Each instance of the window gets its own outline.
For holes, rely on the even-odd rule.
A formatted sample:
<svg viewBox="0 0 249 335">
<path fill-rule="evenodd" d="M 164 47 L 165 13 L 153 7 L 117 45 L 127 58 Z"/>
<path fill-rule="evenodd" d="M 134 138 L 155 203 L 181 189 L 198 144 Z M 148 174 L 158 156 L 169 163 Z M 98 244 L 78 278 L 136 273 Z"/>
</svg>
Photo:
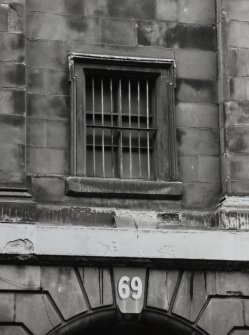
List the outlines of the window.
<svg viewBox="0 0 249 335">
<path fill-rule="evenodd" d="M 177 179 L 177 169 L 175 147 L 174 103 L 174 61 L 170 60 L 79 54 L 70 54 L 69 58 L 70 70 L 72 111 L 71 116 L 71 176 L 68 183 L 70 192 L 105 194 L 109 192 L 136 194 L 161 194 L 174 192 L 179 193 L 181 183 L 174 183 Z"/>
</svg>

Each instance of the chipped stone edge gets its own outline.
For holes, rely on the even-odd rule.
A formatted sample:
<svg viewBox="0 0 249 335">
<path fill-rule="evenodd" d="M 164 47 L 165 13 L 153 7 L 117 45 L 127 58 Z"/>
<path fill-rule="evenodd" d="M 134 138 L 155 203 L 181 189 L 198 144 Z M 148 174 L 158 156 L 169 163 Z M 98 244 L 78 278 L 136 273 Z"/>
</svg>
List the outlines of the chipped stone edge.
<svg viewBox="0 0 249 335">
<path fill-rule="evenodd" d="M 11 254 L 45 256 L 97 257 L 147 258 L 154 259 L 210 260 L 215 261 L 248 261 L 249 247 L 249 232 L 206 230 L 172 229 L 168 230 L 154 229 L 141 230 L 133 229 L 80 227 L 76 226 L 58 226 L 14 224 L 1 224 L 0 231 L 0 255 L 2 256 Z M 16 243 L 9 243 L 14 240 Z M 25 241 L 28 241 L 28 245 L 26 245 Z"/>
</svg>

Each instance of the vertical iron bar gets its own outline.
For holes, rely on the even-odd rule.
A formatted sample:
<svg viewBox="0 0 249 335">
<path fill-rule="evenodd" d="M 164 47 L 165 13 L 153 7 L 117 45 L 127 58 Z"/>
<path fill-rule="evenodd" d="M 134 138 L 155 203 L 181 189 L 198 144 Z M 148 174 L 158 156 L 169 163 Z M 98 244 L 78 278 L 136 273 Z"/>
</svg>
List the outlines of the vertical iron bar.
<svg viewBox="0 0 249 335">
<path fill-rule="evenodd" d="M 129 130 L 129 160 L 130 178 L 132 178 L 132 139 L 131 130 Z M 128 84 L 128 102 L 129 110 L 128 108 L 129 114 L 129 126 L 131 129 L 131 83 L 129 79 Z"/>
<path fill-rule="evenodd" d="M 104 129 L 102 129 L 102 167 L 103 177 L 105 177 L 105 146 L 104 133 Z M 103 83 L 103 77 L 101 77 L 101 114 L 102 126 L 104 126 L 104 100 Z"/>
<path fill-rule="evenodd" d="M 96 174 L 96 162 L 95 151 L 96 147 L 95 142 L 95 83 L 94 76 L 92 76 L 92 104 L 93 122 L 93 126 L 94 124 L 93 131 L 93 176 L 97 175 Z"/>
<path fill-rule="evenodd" d="M 141 137 L 140 130 L 138 130 L 138 151 L 139 167 L 139 178 L 141 178 Z M 138 111 L 138 128 L 140 128 L 140 80 L 138 80 L 137 93 L 138 110 L 137 113 Z"/>
<path fill-rule="evenodd" d="M 111 77 L 110 80 L 110 93 L 111 115 L 111 124 L 112 128 L 114 126 L 113 117 L 113 82 Z M 112 166 L 112 175 L 113 179 L 115 175 L 114 168 L 114 144 L 113 133 L 113 129 L 111 129 L 111 144 Z"/>
<path fill-rule="evenodd" d="M 119 177 L 122 178 L 123 178 L 123 141 L 122 134 L 122 130 L 121 128 L 119 135 L 120 135 L 119 146 L 119 159 L 120 169 L 120 173 Z M 120 78 L 119 81 L 119 127 L 122 127 L 122 83 Z"/>
<path fill-rule="evenodd" d="M 146 110 L 147 128 L 147 156 L 148 174 L 148 179 L 150 179 L 150 144 L 149 135 L 150 137 L 149 130 L 149 84 L 147 79 L 146 82 Z"/>
</svg>

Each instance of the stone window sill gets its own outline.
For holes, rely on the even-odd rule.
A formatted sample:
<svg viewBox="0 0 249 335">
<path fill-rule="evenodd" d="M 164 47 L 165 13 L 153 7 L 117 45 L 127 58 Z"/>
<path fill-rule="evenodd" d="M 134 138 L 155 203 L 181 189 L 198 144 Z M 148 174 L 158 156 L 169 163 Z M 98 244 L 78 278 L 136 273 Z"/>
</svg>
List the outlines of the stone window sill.
<svg viewBox="0 0 249 335">
<path fill-rule="evenodd" d="M 157 199 L 179 198 L 182 194 L 182 183 L 177 181 L 153 181 L 131 180 L 125 180 L 105 178 L 95 178 L 73 177 L 68 177 L 66 181 L 66 191 L 67 195 L 74 196 L 91 196 L 123 198 L 123 197 L 132 198 Z"/>
</svg>

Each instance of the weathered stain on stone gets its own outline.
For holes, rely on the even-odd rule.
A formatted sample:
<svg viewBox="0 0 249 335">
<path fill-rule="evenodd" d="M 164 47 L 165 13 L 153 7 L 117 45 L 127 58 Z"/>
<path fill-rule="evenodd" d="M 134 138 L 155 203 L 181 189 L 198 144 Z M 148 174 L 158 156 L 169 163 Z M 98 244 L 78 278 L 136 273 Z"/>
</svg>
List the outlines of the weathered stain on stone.
<svg viewBox="0 0 249 335">
<path fill-rule="evenodd" d="M 204 26 L 190 25 L 180 24 L 173 22 L 168 23 L 155 21 L 139 21 L 138 24 L 138 44 L 143 45 L 161 45 L 168 48 L 183 48 L 205 50 L 216 50 L 216 36 L 215 29 L 210 26 Z"/>
<path fill-rule="evenodd" d="M 33 253 L 34 251 L 34 249 L 33 242 L 32 242 L 28 239 L 17 239 L 15 240 L 7 242 L 3 250 L 4 253 L 16 254 L 21 253 Z"/>
</svg>

